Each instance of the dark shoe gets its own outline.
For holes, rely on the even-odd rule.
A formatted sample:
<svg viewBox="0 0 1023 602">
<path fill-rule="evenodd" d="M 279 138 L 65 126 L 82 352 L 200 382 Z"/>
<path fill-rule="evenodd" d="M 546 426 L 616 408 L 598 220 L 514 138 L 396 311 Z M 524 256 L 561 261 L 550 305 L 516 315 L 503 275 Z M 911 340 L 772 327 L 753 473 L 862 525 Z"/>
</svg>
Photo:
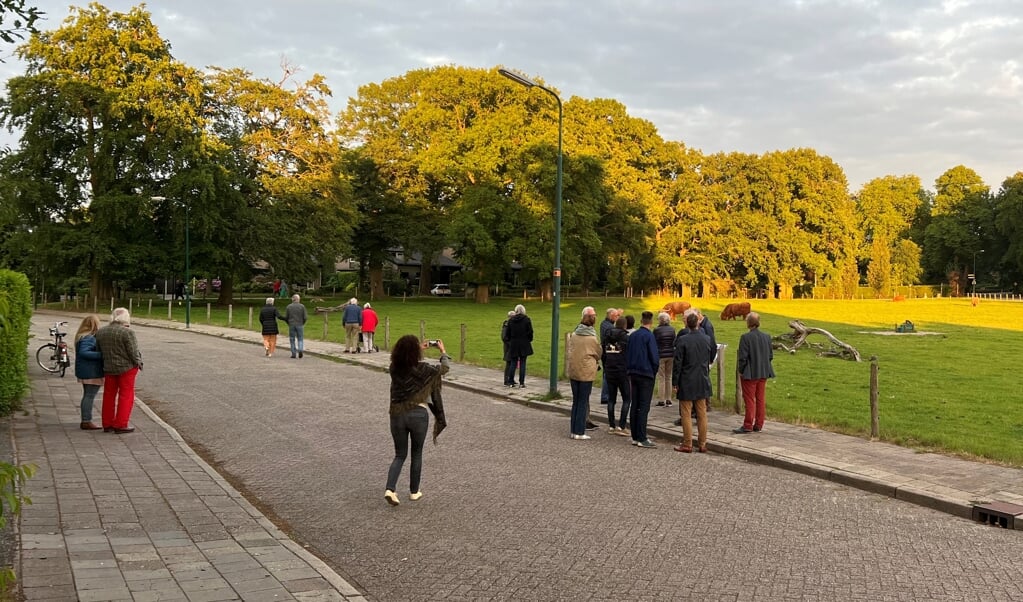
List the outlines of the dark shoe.
<svg viewBox="0 0 1023 602">
<path fill-rule="evenodd" d="M 135 427 L 130 425 L 124 428 L 112 428 L 113 432 L 117 434 L 124 434 L 131 433 L 135 431 Z"/>
<path fill-rule="evenodd" d="M 303 358 L 303 352 L 301 351 L 299 351 L 298 356 L 300 359 Z"/>
<path fill-rule="evenodd" d="M 526 386 L 524 383 L 520 383 L 518 386 L 518 387 L 523 389 L 527 387 Z"/>
<path fill-rule="evenodd" d="M 662 399 L 662 401 L 658 401 L 656 404 L 657 407 L 665 407 L 665 403 Z"/>
<path fill-rule="evenodd" d="M 107 427 L 105 426 L 101 428 L 103 428 L 103 432 L 113 432 L 115 428 L 111 427 Z"/>
<path fill-rule="evenodd" d="M 586 430 L 596 430 L 598 427 L 598 425 L 592 422 L 587 422 L 585 426 Z"/>
<path fill-rule="evenodd" d="M 673 448 L 675 451 L 683 453 L 692 453 L 694 447 L 685 445 L 680 445 Z"/>
<path fill-rule="evenodd" d="M 94 422 L 89 421 L 87 422 L 81 422 L 80 427 L 81 430 L 98 430 L 103 428 L 103 427 L 94 423 Z"/>
<path fill-rule="evenodd" d="M 654 443 L 648 439 L 648 440 L 643 441 L 636 443 L 636 446 L 642 448 L 655 448 L 657 447 L 655 443 Z"/>
<path fill-rule="evenodd" d="M 678 419 L 677 419 L 672 423 L 676 426 L 682 426 L 682 419 L 680 418 Z"/>
<path fill-rule="evenodd" d="M 667 407 L 671 407 L 673 404 L 671 400 L 665 400 L 665 401 L 664 405 Z"/>
<path fill-rule="evenodd" d="M 289 357 L 292 359 L 296 359 L 296 355 L 294 354 L 293 354 Z"/>
<path fill-rule="evenodd" d="M 735 428 L 731 431 L 737 434 L 746 434 L 754 432 L 753 430 L 742 428 L 744 427 L 740 427 L 739 428 Z"/>
<path fill-rule="evenodd" d="M 763 429 L 760 427 L 754 427 L 753 430 L 755 432 L 759 432 Z"/>
</svg>

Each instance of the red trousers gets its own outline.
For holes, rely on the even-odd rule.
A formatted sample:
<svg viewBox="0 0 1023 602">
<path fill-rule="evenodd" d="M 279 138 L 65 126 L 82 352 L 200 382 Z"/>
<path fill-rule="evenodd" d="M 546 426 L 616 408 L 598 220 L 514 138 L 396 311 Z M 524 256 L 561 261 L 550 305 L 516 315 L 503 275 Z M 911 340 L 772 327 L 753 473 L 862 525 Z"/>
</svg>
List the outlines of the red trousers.
<svg viewBox="0 0 1023 602">
<path fill-rule="evenodd" d="M 134 403 L 135 391 L 135 381 L 139 368 L 135 367 L 130 370 L 118 375 L 105 375 L 103 395 L 102 414 L 102 424 L 104 428 L 111 428 L 122 429 L 128 427 L 130 418 Z"/>
<path fill-rule="evenodd" d="M 764 425 L 766 405 L 765 401 L 766 379 L 755 379 L 753 380 L 741 379 L 741 384 L 745 410 L 743 428 L 749 430 L 761 430 Z"/>
</svg>

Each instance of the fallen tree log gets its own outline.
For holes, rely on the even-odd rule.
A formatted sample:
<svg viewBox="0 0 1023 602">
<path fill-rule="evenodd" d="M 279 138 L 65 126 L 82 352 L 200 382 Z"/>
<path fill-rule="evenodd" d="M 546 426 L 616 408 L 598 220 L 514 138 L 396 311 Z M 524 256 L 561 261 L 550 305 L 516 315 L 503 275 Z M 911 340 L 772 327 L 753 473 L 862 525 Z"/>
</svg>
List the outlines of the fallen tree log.
<svg viewBox="0 0 1023 602">
<path fill-rule="evenodd" d="M 859 352 L 852 346 L 839 340 L 828 331 L 820 328 L 807 326 L 799 320 L 793 320 L 788 323 L 793 332 L 775 336 L 772 340 L 772 346 L 776 349 L 780 349 L 793 354 L 798 348 L 805 346 L 819 350 L 817 355 L 821 357 L 835 357 L 860 362 L 861 358 Z M 806 342 L 810 334 L 819 334 L 827 338 L 834 346 L 828 347 L 822 344 Z"/>
</svg>

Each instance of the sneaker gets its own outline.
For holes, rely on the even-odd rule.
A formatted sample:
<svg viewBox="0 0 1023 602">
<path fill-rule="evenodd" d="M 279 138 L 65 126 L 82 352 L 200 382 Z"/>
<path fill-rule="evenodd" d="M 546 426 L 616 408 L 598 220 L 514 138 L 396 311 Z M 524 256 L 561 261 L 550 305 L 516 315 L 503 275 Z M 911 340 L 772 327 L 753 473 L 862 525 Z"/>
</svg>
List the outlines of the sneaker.
<svg viewBox="0 0 1023 602">
<path fill-rule="evenodd" d="M 745 434 L 753 432 L 752 430 L 743 428 L 744 427 L 738 427 L 740 428 L 736 428 L 732 429 L 732 432 L 738 434 Z"/>
<path fill-rule="evenodd" d="M 598 427 L 598 425 L 592 422 L 587 422 L 586 426 L 586 430 L 596 430 Z"/>
<path fill-rule="evenodd" d="M 665 401 L 664 405 L 667 407 L 671 407 L 673 404 L 671 400 L 665 400 Z"/>
<path fill-rule="evenodd" d="M 572 434 L 571 433 L 570 438 L 574 440 L 588 440 L 592 439 L 591 436 L 583 434 L 583 435 Z"/>
<path fill-rule="evenodd" d="M 619 429 L 618 429 L 614 427 L 609 427 L 608 432 L 608 434 L 612 434 L 613 435 L 617 433 Z"/>
<path fill-rule="evenodd" d="M 648 439 L 648 440 L 643 441 L 639 442 L 636 443 L 637 447 L 644 448 L 655 448 L 657 447 L 655 443 L 654 443 Z"/>
<path fill-rule="evenodd" d="M 412 493 L 410 493 L 409 498 L 412 501 L 417 501 L 423 498 L 423 493 L 420 489 L 420 491 Z"/>
<path fill-rule="evenodd" d="M 522 389 L 526 388 L 526 385 L 523 383 L 521 383 L 517 386 Z"/>
<path fill-rule="evenodd" d="M 301 351 L 299 351 L 298 356 L 300 359 L 303 358 L 303 352 Z"/>
<path fill-rule="evenodd" d="M 269 348 L 265 348 L 265 356 L 268 357 L 270 356 L 270 353 Z"/>
<path fill-rule="evenodd" d="M 635 440 L 631 440 L 630 443 L 631 445 L 635 446 L 639 445 L 640 442 Z"/>
<path fill-rule="evenodd" d="M 390 490 L 385 490 L 385 499 L 390 505 L 395 506 L 399 505 L 400 501 L 394 491 Z"/>
<path fill-rule="evenodd" d="M 665 407 L 665 403 L 662 399 L 660 402 L 659 400 L 656 404 L 657 407 Z"/>
<path fill-rule="evenodd" d="M 630 436 L 631 434 L 628 429 L 618 428 L 616 428 L 614 434 L 620 436 Z"/>
</svg>

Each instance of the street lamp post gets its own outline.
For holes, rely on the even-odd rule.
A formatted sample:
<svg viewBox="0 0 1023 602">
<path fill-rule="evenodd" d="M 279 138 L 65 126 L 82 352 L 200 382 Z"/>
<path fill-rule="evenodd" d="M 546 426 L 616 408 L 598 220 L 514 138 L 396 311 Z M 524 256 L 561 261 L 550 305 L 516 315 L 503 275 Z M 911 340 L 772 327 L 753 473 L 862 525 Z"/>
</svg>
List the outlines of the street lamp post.
<svg viewBox="0 0 1023 602">
<path fill-rule="evenodd" d="M 190 273 L 190 208 L 188 202 L 185 205 L 186 212 L 185 233 L 185 292 L 186 302 L 185 309 L 186 311 L 185 316 L 186 328 L 190 328 L 190 289 L 189 285 Z M 159 201 L 165 201 L 167 197 L 157 196 L 152 196 L 150 200 Z"/>
<path fill-rule="evenodd" d="M 500 67 L 497 71 L 503 76 L 528 88 L 538 87 L 555 98 L 558 108 L 558 145 L 555 208 L 555 237 L 554 262 L 552 274 L 552 312 L 550 373 L 549 392 L 551 396 L 556 396 L 558 392 L 559 311 L 560 307 L 562 207 L 563 154 L 562 150 L 563 130 L 563 106 L 560 97 L 554 90 L 539 84 L 524 76 Z"/>
<path fill-rule="evenodd" d="M 978 253 L 984 253 L 984 248 L 974 252 L 973 257 L 973 278 L 972 285 L 973 291 L 972 293 L 974 298 L 976 298 L 977 266 L 977 257 Z"/>
</svg>

